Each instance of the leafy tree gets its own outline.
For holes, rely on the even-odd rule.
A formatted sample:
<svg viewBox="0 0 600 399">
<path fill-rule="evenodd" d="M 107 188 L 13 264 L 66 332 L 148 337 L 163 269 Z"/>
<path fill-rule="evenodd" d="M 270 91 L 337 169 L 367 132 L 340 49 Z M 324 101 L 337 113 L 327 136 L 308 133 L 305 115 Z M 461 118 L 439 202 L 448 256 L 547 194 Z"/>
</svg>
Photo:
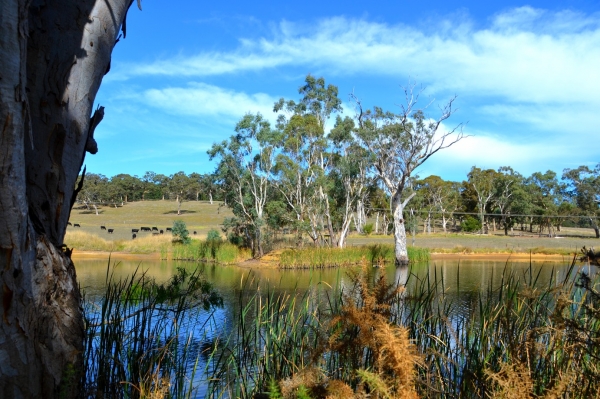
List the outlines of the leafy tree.
<svg viewBox="0 0 600 399">
<path fill-rule="evenodd" d="M 492 202 L 493 206 L 499 211 L 501 220 L 505 235 L 508 235 L 508 229 L 512 227 L 514 222 L 510 214 L 516 206 L 522 203 L 525 197 L 525 192 L 523 184 L 524 178 L 510 167 L 506 166 L 500 167 L 494 181 L 494 192 Z"/>
<path fill-rule="evenodd" d="M 177 215 L 181 215 L 181 206 L 186 197 L 187 192 L 190 184 L 190 180 L 182 170 L 170 176 L 168 180 L 166 185 L 169 193 L 171 197 L 174 197 L 177 204 Z"/>
<path fill-rule="evenodd" d="M 279 141 L 278 133 L 271 129 L 270 125 L 260 114 L 254 115 L 246 114 L 235 127 L 236 134 L 219 144 L 214 144 L 208 152 L 211 160 L 218 157 L 219 161 L 215 174 L 220 177 L 223 184 L 228 188 L 228 203 L 236 217 L 251 226 L 252 236 L 251 248 L 255 257 L 261 257 L 263 253 L 262 232 L 264 224 L 264 214 L 272 172 L 275 161 L 275 143 Z"/>
<path fill-rule="evenodd" d="M 122 202 L 126 203 L 131 200 L 141 199 L 143 195 L 143 184 L 141 180 L 136 176 L 132 176 L 128 174 L 119 174 L 111 177 L 111 184 L 113 188 L 115 194 L 119 196 Z"/>
<path fill-rule="evenodd" d="M 562 193 L 564 190 L 564 186 L 558 182 L 556 173 L 550 170 L 545 173 L 538 172 L 534 173 L 526 180 L 527 188 L 530 194 L 534 214 L 538 215 L 537 220 L 539 227 L 539 234 L 542 234 L 543 230 L 547 228 L 549 236 L 555 236 L 554 225 L 556 222 L 552 216 L 557 214 L 560 205 L 562 201 Z"/>
<path fill-rule="evenodd" d="M 455 98 L 453 98 L 443 107 L 441 116 L 436 120 L 429 119 L 425 113 L 425 109 L 416 109 L 420 92 L 416 94 L 413 85 L 404 89 L 406 102 L 401 108 L 400 113 L 385 112 L 377 106 L 372 110 L 364 110 L 360 101 L 353 95 L 357 108 L 357 128 L 356 135 L 362 146 L 368 149 L 373 156 L 373 166 L 378 177 L 383 183 L 391 197 L 391 212 L 393 216 L 396 266 L 405 265 L 409 262 L 406 245 L 406 235 L 403 212 L 414 193 L 405 196 L 408 182 L 415 170 L 437 152 L 454 144 L 464 137 L 460 125 L 449 131 L 440 130 L 440 125 L 454 113 L 452 108 Z"/>
<path fill-rule="evenodd" d="M 338 116 L 334 127 L 328 136 L 333 146 L 331 179 L 333 183 L 331 192 L 336 204 L 337 214 L 339 218 L 339 236 L 333 240 L 341 248 L 345 247 L 345 242 L 353 217 L 353 210 L 357 210 L 357 215 L 364 212 L 364 205 L 368 198 L 369 193 L 368 188 L 373 181 L 370 169 L 372 162 L 370 153 L 358 143 L 353 134 L 356 126 L 353 120 L 347 117 L 343 119 Z M 355 216 L 354 220 L 357 227 L 361 224 L 358 219 L 363 219 Z M 360 227 L 356 229 L 360 231 Z"/>
<path fill-rule="evenodd" d="M 194 195 L 196 201 L 199 201 L 202 193 L 204 189 L 203 183 L 204 179 L 204 175 L 199 174 L 194 172 L 188 176 L 189 180 L 189 184 L 188 189 L 189 193 Z"/>
<path fill-rule="evenodd" d="M 77 195 L 77 199 L 83 203 L 88 210 L 90 205 L 94 207 L 97 216 L 98 214 L 98 210 L 97 206 L 102 200 L 103 196 L 105 196 L 108 188 L 109 181 L 106 176 L 99 174 L 86 174 L 82 188 Z"/>
<path fill-rule="evenodd" d="M 424 221 L 423 232 L 428 234 L 431 233 L 431 227 L 433 215 L 438 209 L 438 200 L 441 194 L 442 186 L 442 180 L 440 177 L 432 175 L 424 179 L 414 181 L 414 189 L 416 193 L 415 197 L 420 197 L 420 207 L 426 216 Z"/>
<path fill-rule="evenodd" d="M 0 349 L 3 370 L 0 374 L 0 397 L 46 398 L 75 396 L 79 394 L 77 374 L 68 371 L 80 370 L 84 331 L 79 290 L 75 270 L 68 251 L 61 251 L 68 220 L 80 186 L 77 182 L 87 151 L 93 154 L 99 150 L 93 134 L 103 115 L 103 107 L 94 109 L 94 101 L 103 77 L 109 71 L 111 53 L 118 39 L 121 27 L 125 36 L 124 20 L 132 0 L 119 0 L 104 2 L 82 0 L 53 3 L 31 2 L 23 0 L 7 0 L 1 2 L 0 21 L 0 103 L 1 147 L 0 176 L 0 277 L 3 293 L 3 305 L 0 309 Z"/>
<path fill-rule="evenodd" d="M 482 233 L 485 234 L 487 233 L 485 218 L 486 209 L 494 197 L 496 190 L 495 183 L 497 175 L 497 172 L 492 169 L 483 170 L 474 166 L 473 166 L 468 175 L 468 183 L 472 188 L 476 194 L 477 202 L 477 209 L 482 228 Z"/>
<path fill-rule="evenodd" d="M 581 166 L 575 169 L 565 169 L 562 178 L 567 184 L 566 189 L 566 194 L 574 200 L 582 215 L 586 216 L 595 232 L 596 238 L 600 238 L 599 217 L 600 219 L 600 164 L 597 164 L 594 170 L 586 166 Z"/>
<path fill-rule="evenodd" d="M 147 171 L 141 179 L 142 189 L 142 201 L 146 199 L 161 199 L 163 195 L 163 190 L 161 186 L 163 181 L 160 176 L 163 176 L 151 171 Z"/>
<path fill-rule="evenodd" d="M 299 233 L 299 242 L 302 242 L 302 232 L 306 231 L 316 245 L 326 225 L 330 238 L 334 236 L 328 189 L 331 182 L 327 178 L 330 162 L 324 128 L 326 121 L 332 113 L 341 111 L 341 101 L 338 97 L 337 86 L 325 85 L 325 80 L 308 75 L 305 80 L 305 85 L 300 87 L 299 93 L 303 96 L 299 102 L 281 99 L 274 105 L 274 111 L 279 113 L 276 127 L 280 133 L 281 141 L 274 170 L 275 184 L 296 217 L 296 226 Z"/>
</svg>

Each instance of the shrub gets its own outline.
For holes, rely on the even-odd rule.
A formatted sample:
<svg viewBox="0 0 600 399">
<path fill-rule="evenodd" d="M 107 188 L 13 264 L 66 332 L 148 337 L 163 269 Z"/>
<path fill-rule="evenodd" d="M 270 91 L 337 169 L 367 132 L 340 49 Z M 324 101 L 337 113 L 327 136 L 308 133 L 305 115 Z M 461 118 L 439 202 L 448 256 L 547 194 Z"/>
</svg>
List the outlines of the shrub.
<svg viewBox="0 0 600 399">
<path fill-rule="evenodd" d="M 373 232 L 374 228 L 374 227 L 373 223 L 368 223 L 363 226 L 363 231 L 365 235 L 369 236 Z"/>
<path fill-rule="evenodd" d="M 461 227 L 462 231 L 468 232 L 472 232 L 481 230 L 482 224 L 481 226 L 481 222 L 477 219 L 471 216 L 467 216 L 465 220 L 461 223 Z"/>
<path fill-rule="evenodd" d="M 189 244 L 191 242 L 191 238 L 189 236 L 189 232 L 184 221 L 180 220 L 176 220 L 173 224 L 172 233 L 173 237 L 172 242 L 175 243 Z"/>
</svg>

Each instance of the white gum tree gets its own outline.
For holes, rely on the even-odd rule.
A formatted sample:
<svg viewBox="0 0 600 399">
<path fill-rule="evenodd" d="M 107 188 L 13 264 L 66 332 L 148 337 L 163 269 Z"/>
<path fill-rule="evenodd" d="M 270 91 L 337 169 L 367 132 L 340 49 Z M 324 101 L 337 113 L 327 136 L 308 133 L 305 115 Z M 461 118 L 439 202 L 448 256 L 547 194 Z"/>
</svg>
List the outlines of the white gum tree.
<svg viewBox="0 0 600 399">
<path fill-rule="evenodd" d="M 390 206 L 393 218 L 396 266 L 406 266 L 409 261 L 407 249 L 405 223 L 403 210 L 416 193 L 405 195 L 411 176 L 415 170 L 437 152 L 449 147 L 464 138 L 462 123 L 447 131 L 441 128 L 443 122 L 452 116 L 455 111 L 453 105 L 456 97 L 451 98 L 441 109 L 441 115 L 436 119 L 431 119 L 426 116 L 425 111 L 431 103 L 422 108 L 417 108 L 417 103 L 422 90 L 415 90 L 415 83 L 404 88 L 405 102 L 400 108 L 400 113 L 385 112 L 377 106 L 372 110 L 365 110 L 356 95 L 351 95 L 357 110 L 357 126 L 356 135 L 361 144 L 373 154 L 373 165 L 376 175 L 383 183 L 391 197 Z"/>
<path fill-rule="evenodd" d="M 95 153 L 98 149 L 92 133 L 103 116 L 103 108 L 93 109 L 95 97 L 103 77 L 110 68 L 111 54 L 121 32 L 125 35 L 125 17 L 133 0 L 59 0 L 51 2 L 40 0 L 1 0 L 0 8 L 0 277 L 3 301 L 0 309 L 0 398 L 36 398 L 73 397 L 78 394 L 78 383 L 84 333 L 79 290 L 69 250 L 62 245 L 71 209 L 81 184 L 76 185 L 86 152 Z"/>
</svg>

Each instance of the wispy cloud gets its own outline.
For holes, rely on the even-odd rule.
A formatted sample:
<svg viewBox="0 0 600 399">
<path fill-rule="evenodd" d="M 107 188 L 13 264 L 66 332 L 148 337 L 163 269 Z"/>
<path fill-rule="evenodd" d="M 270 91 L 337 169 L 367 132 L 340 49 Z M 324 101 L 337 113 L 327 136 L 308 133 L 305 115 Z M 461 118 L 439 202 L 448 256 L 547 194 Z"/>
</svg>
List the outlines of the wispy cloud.
<svg viewBox="0 0 600 399">
<path fill-rule="evenodd" d="M 548 163 L 548 159 L 559 159 L 565 156 L 564 147 L 560 145 L 540 147 L 539 143 L 531 142 L 517 142 L 510 140 L 506 140 L 501 137 L 495 137 L 488 132 L 474 132 L 473 136 L 467 137 L 447 149 L 436 154 L 416 172 L 421 176 L 435 175 L 442 176 L 448 176 L 449 172 L 455 175 L 450 179 L 457 180 L 466 179 L 467 174 L 473 165 L 485 169 L 497 169 L 502 166 L 511 166 L 525 176 L 537 171 L 544 171 L 552 167 Z"/>
<path fill-rule="evenodd" d="M 247 113 L 260 113 L 267 117 L 273 115 L 273 105 L 277 99 L 263 93 L 248 94 L 202 83 L 190 83 L 184 87 L 173 87 L 161 89 L 148 89 L 140 95 L 139 100 L 153 107 L 159 108 L 163 111 L 168 113 L 192 116 L 209 117 L 223 117 L 237 120 Z"/>
<path fill-rule="evenodd" d="M 496 15 L 486 27 L 477 28 L 466 18 L 459 20 L 443 20 L 425 26 L 390 25 L 340 17 L 325 19 L 309 26 L 284 21 L 280 23 L 270 36 L 257 39 L 242 39 L 238 48 L 229 52 L 208 52 L 189 57 L 178 56 L 144 65 L 125 66 L 115 74 L 115 79 L 151 75 L 202 77 L 263 70 L 282 66 L 299 65 L 321 68 L 332 74 L 382 74 L 401 77 L 417 76 L 433 88 L 489 96 L 500 96 L 517 101 L 540 102 L 599 101 L 596 93 L 600 90 L 600 75 L 596 71 L 600 62 L 600 15 L 584 15 L 570 11 L 552 12 L 524 7 Z"/>
</svg>

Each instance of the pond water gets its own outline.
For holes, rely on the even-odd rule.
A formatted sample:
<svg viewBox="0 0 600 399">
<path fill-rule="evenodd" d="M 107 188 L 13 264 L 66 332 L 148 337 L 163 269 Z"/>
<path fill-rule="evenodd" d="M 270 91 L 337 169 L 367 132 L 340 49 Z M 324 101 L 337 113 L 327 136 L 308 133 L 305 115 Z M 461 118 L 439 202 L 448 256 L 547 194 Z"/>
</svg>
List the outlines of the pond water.
<svg viewBox="0 0 600 399">
<path fill-rule="evenodd" d="M 166 281 L 174 275 L 177 269 L 181 267 L 192 270 L 200 266 L 208 279 L 226 300 L 237 291 L 246 279 L 250 278 L 260 281 L 260 287 L 269 287 L 277 291 L 304 290 L 319 284 L 324 284 L 334 287 L 342 287 L 349 282 L 348 269 L 335 268 L 307 270 L 252 269 L 243 267 L 198 264 L 193 262 L 183 262 L 152 260 L 114 260 L 110 261 L 110 271 L 117 280 L 131 276 L 135 271 L 144 273 L 160 282 Z M 439 259 L 426 264 L 417 264 L 404 271 L 397 269 L 392 265 L 384 270 L 389 281 L 408 281 L 408 290 L 421 280 L 428 277 L 433 280 L 436 275 L 439 283 L 443 280 L 444 290 L 450 295 L 458 296 L 465 295 L 477 295 L 482 290 L 486 290 L 488 286 L 497 287 L 501 282 L 505 269 L 524 274 L 539 274 L 537 283 L 539 287 L 546 286 L 554 274 L 562 278 L 569 268 L 570 261 L 544 260 L 540 261 L 518 260 L 450 259 Z M 103 293 L 106 284 L 108 261 L 108 257 L 104 259 L 75 259 L 78 280 L 82 288 L 90 298 Z"/>
<path fill-rule="evenodd" d="M 304 292 L 309 289 L 319 287 L 337 292 L 352 285 L 347 269 L 286 270 L 272 269 L 252 269 L 235 266 L 201 265 L 195 263 L 152 260 L 116 260 L 112 259 L 109 272 L 114 274 L 115 279 L 127 278 L 135 272 L 139 273 L 143 272 L 161 282 L 167 281 L 181 267 L 191 270 L 200 267 L 207 278 L 224 299 L 224 307 L 212 312 L 214 331 L 203 332 L 204 339 L 210 340 L 216 335 L 236 328 L 232 323 L 236 320 L 240 305 L 239 297 L 241 291 L 250 296 L 252 292 L 241 290 L 241 286 L 256 287 L 276 293 Z M 425 264 L 416 264 L 407 269 L 397 269 L 392 265 L 384 269 L 372 269 L 369 275 L 373 279 L 382 273 L 386 274 L 389 282 L 394 281 L 406 284 L 408 296 L 419 285 L 424 282 L 430 285 L 437 281 L 437 288 L 444 291 L 447 299 L 453 301 L 455 312 L 468 314 L 478 302 L 480 293 L 485 293 L 489 288 L 496 289 L 501 283 L 506 270 L 513 272 L 518 276 L 522 276 L 525 281 L 536 281 L 536 286 L 542 288 L 546 287 L 558 278 L 562 280 L 570 269 L 570 261 L 540 261 L 465 259 L 441 259 Z M 107 277 L 108 257 L 104 259 L 76 259 L 75 263 L 79 282 L 89 301 L 96 299 L 103 294 Z M 588 274 L 595 274 L 598 270 L 593 267 L 583 266 Z M 200 386 L 196 397 L 204 397 L 206 387 Z M 248 285 L 249 280 L 257 283 Z M 202 325 L 204 320 L 197 320 Z"/>
</svg>

